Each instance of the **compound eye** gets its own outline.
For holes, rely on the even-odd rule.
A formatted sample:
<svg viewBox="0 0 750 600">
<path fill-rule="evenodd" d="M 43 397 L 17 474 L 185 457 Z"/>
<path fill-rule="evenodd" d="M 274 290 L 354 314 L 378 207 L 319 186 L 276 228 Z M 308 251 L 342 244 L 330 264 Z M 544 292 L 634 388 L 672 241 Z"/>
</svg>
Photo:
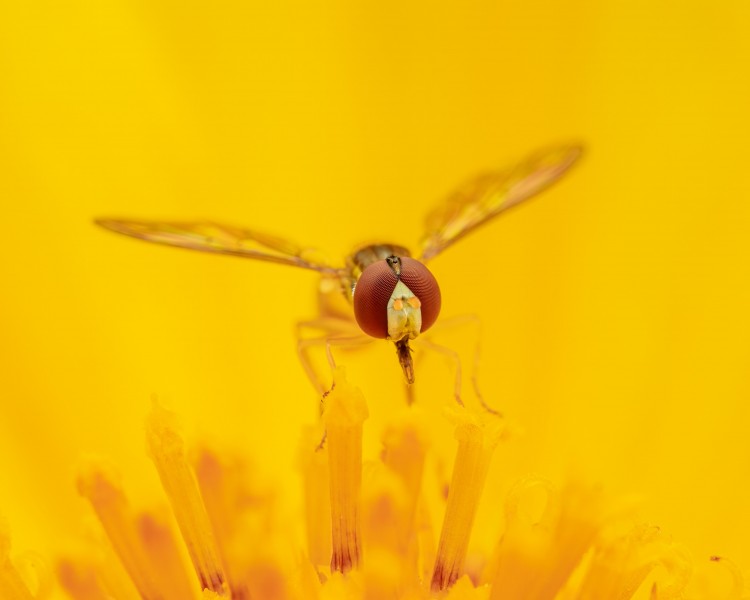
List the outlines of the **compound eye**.
<svg viewBox="0 0 750 600">
<path fill-rule="evenodd" d="M 388 322 L 387 311 L 388 303 L 398 282 L 398 278 L 394 272 L 385 260 L 381 260 L 366 267 L 362 273 L 355 287 L 353 300 L 355 317 L 358 324 L 365 333 L 375 338 L 386 339 L 388 335 Z"/>
<path fill-rule="evenodd" d="M 434 324 L 438 317 L 441 307 L 441 294 L 439 286 L 435 278 L 424 264 L 415 259 L 407 257 L 401 259 L 401 281 L 411 290 L 421 303 L 421 317 L 422 321 L 421 332 L 425 331 Z"/>
<path fill-rule="evenodd" d="M 370 336 L 382 339 L 388 338 L 388 305 L 399 279 L 386 260 L 382 260 L 368 266 L 362 273 L 356 285 L 353 298 L 355 318 L 361 329 Z M 439 314 L 441 306 L 441 295 L 439 287 L 434 277 L 424 264 L 412 258 L 406 257 L 400 259 L 400 279 L 419 301 L 421 316 L 421 332 L 425 331 L 434 324 Z"/>
</svg>

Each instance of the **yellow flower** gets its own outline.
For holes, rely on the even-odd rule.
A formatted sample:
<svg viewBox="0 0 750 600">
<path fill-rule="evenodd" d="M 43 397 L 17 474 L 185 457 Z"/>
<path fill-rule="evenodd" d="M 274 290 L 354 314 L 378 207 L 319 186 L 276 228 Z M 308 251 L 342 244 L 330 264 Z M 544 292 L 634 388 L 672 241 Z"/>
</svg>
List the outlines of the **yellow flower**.
<svg viewBox="0 0 750 600">
<path fill-rule="evenodd" d="M 109 237 L 90 224 L 97 215 L 148 218 L 213 218 L 281 235 L 342 258 L 356 243 L 379 239 L 408 245 L 422 235 L 423 215 L 463 178 L 544 145 L 573 137 L 584 141 L 590 153 L 574 177 L 541 201 L 475 233 L 433 262 L 448 316 L 472 312 L 483 317 L 483 391 L 528 428 L 527 437 L 496 447 L 464 564 L 475 575 L 503 533 L 508 487 L 531 471 L 561 483 L 571 466 L 615 492 L 644 492 L 644 513 L 696 552 L 696 579 L 707 551 L 750 565 L 747 537 L 749 422 L 750 261 L 746 139 L 750 139 L 750 6 L 746 0 L 708 2 L 596 1 L 354 3 L 133 1 L 4 2 L 0 8 L 0 202 L 5 227 L 0 242 L 0 510 L 13 526 L 14 547 L 55 555 L 80 536 L 81 517 L 91 509 L 79 500 L 70 470 L 82 451 L 100 450 L 118 466 L 133 506 L 151 506 L 160 491 L 135 438 L 152 393 L 167 398 L 196 430 L 187 439 L 202 439 L 208 433 L 276 475 L 275 504 L 287 521 L 275 532 L 323 529 L 302 500 L 290 466 L 297 460 L 299 431 L 318 409 L 294 358 L 293 321 L 316 315 L 313 275 L 129 243 Z M 416 401 L 425 411 L 429 434 L 425 473 L 435 549 L 440 540 L 442 485 L 450 480 L 455 441 L 436 414 L 453 381 L 435 359 L 418 357 Z M 346 364 L 371 407 L 363 435 L 365 462 L 378 453 L 379 437 L 401 405 L 390 352 L 380 349 Z M 310 535 L 322 542 L 307 551 L 317 565 L 331 558 L 323 535 Z M 324 469 L 320 452 L 309 459 L 313 482 Z M 107 560 L 109 579 L 117 583 L 117 560 Z M 316 431 L 302 447 L 317 446 L 323 433 Z M 368 465 L 364 465 L 363 502 L 368 493 Z"/>
<path fill-rule="evenodd" d="M 493 497 L 494 507 L 504 507 L 505 525 L 492 556 L 474 556 L 467 565 L 467 554 L 489 466 L 497 445 L 508 442 L 508 423 L 495 413 L 456 405 L 447 410 L 458 445 L 446 494 L 436 496 L 428 489 L 431 437 L 424 412 L 412 408 L 396 418 L 381 436 L 382 452 L 379 460 L 362 462 L 363 428 L 369 413 L 362 392 L 348 382 L 340 366 L 324 405 L 324 440 L 314 443 L 316 427 L 303 434 L 300 465 L 305 492 L 306 546 L 297 547 L 290 529 L 277 519 L 275 496 L 257 485 L 243 463 L 204 447 L 190 455 L 173 413 L 155 404 L 146 424 L 147 449 L 171 508 L 171 518 L 160 511 L 134 511 L 116 470 L 102 459 L 88 459 L 79 472 L 78 489 L 89 501 L 107 537 L 96 544 L 100 552 L 62 560 L 56 569 L 62 586 L 74 600 L 116 599 L 177 600 L 220 598 L 278 600 L 385 600 L 444 598 L 454 600 L 630 600 L 641 590 L 652 600 L 718 598 L 715 591 L 688 590 L 692 560 L 656 527 L 633 524 L 628 510 L 608 502 L 600 489 L 574 481 L 560 489 L 534 476 L 515 483 L 504 501 Z M 32 594 L 23 576 L 9 559 L 8 534 L 0 531 L 0 596 L 5 600 L 28 600 L 45 597 L 41 591 Z M 742 574 L 731 564 L 713 557 L 711 561 L 726 564 L 732 583 L 726 600 L 744 600 Z"/>
</svg>

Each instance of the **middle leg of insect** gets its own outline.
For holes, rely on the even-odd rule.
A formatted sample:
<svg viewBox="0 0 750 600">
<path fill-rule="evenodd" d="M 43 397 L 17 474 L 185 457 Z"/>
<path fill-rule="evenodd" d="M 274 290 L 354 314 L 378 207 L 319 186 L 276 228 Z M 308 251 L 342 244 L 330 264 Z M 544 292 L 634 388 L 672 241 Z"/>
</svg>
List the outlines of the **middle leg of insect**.
<svg viewBox="0 0 750 600">
<path fill-rule="evenodd" d="M 463 392 L 463 371 L 460 353 L 453 348 L 434 342 L 435 335 L 452 330 L 469 332 L 471 345 L 473 346 L 473 358 L 470 371 L 470 377 L 474 395 L 482 409 L 493 415 L 501 417 L 502 413 L 486 402 L 479 386 L 478 376 L 481 353 L 481 333 L 482 325 L 480 317 L 474 314 L 466 314 L 447 318 L 437 324 L 433 330 L 419 338 L 415 343 L 419 346 L 445 356 L 452 362 L 455 370 L 454 389 L 454 398 L 458 404 L 464 405 Z"/>
</svg>

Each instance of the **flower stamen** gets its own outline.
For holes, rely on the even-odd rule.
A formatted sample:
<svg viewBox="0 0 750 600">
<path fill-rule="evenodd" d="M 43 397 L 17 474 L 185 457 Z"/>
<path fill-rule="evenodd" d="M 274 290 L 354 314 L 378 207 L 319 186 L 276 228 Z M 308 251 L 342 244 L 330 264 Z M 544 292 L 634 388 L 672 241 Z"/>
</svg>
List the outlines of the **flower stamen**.
<svg viewBox="0 0 750 600">
<path fill-rule="evenodd" d="M 0 521 L 0 597 L 4 600 L 34 600 L 22 577 L 12 562 L 10 556 L 10 536 L 4 523 Z"/>
<path fill-rule="evenodd" d="M 683 551 L 673 543 L 655 526 L 638 525 L 627 534 L 601 545 L 597 548 L 587 572 L 579 593 L 580 600 L 594 600 L 605 597 L 629 600 L 641 586 L 649 574 L 658 566 L 663 566 L 669 576 L 669 581 L 662 581 L 659 585 L 655 583 L 652 589 L 663 598 L 677 596 L 685 586 L 690 571 L 689 562 Z"/>
<path fill-rule="evenodd" d="M 483 419 L 466 409 L 458 406 L 451 410 L 453 419 L 456 423 L 455 436 L 459 443 L 449 490 L 446 509 L 431 582 L 431 591 L 436 592 L 449 588 L 458 578 L 462 571 L 475 515 L 484 485 L 492 455 L 505 429 L 504 422 L 492 415 Z"/>
<path fill-rule="evenodd" d="M 107 600 L 111 597 L 104 590 L 99 580 L 95 569 L 90 565 L 84 564 L 80 561 L 64 560 L 58 564 L 57 573 L 58 579 L 65 590 L 74 598 L 84 598 L 88 600 Z"/>
<path fill-rule="evenodd" d="M 102 526 L 114 550 L 139 593 L 145 600 L 154 600 L 162 598 L 162 594 L 156 583 L 157 579 L 152 563 L 142 544 L 135 526 L 135 519 L 131 508 L 122 488 L 119 473 L 110 465 L 100 460 L 92 459 L 81 467 L 77 480 L 78 491 L 84 497 L 88 499 Z"/>
<path fill-rule="evenodd" d="M 326 445 L 329 459 L 331 515 L 332 523 L 332 543 L 331 570 L 343 573 L 359 566 L 361 560 L 360 521 L 360 498 L 362 463 L 362 436 L 363 424 L 368 416 L 368 410 L 361 391 L 346 381 L 343 367 L 338 367 L 334 374 L 335 385 L 331 393 L 326 397 L 323 418 L 327 433 Z"/>
<path fill-rule="evenodd" d="M 318 448 L 315 444 L 320 438 L 320 434 L 317 428 L 308 428 L 302 438 L 300 457 L 304 494 L 308 556 L 312 564 L 317 567 L 329 563 L 332 555 L 331 534 L 331 505 L 329 475 L 328 454 L 324 447 Z"/>
<path fill-rule="evenodd" d="M 506 504 L 506 530 L 500 543 L 495 565 L 490 600 L 509 598 L 516 600 L 552 600 L 565 584 L 598 533 L 602 522 L 601 496 L 598 490 L 573 481 L 560 492 L 546 482 L 535 478 L 529 478 L 519 482 L 509 494 Z M 547 493 L 546 504 L 539 519 L 532 518 L 522 510 L 523 501 L 528 493 L 540 488 Z"/>
<path fill-rule="evenodd" d="M 219 558 L 219 553 L 212 528 L 200 493 L 197 481 L 188 461 L 184 441 L 176 426 L 176 415 L 155 404 L 146 422 L 146 436 L 148 453 L 156 468 L 202 588 L 211 590 L 221 596 L 229 596 L 225 573 Z"/>
<path fill-rule="evenodd" d="M 136 527 L 144 549 L 154 566 L 159 587 L 164 591 L 164 599 L 181 600 L 195 597 L 195 582 L 188 570 L 179 549 L 179 542 L 164 516 L 148 512 L 138 515 Z"/>
</svg>

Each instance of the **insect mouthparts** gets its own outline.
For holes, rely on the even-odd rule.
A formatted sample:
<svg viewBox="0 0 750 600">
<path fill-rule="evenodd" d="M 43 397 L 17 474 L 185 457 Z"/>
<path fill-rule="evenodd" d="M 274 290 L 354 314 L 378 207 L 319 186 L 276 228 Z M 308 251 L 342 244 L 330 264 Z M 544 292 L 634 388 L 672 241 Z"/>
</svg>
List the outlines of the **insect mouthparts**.
<svg viewBox="0 0 750 600">
<path fill-rule="evenodd" d="M 411 354 L 412 350 L 409 346 L 409 340 L 408 338 L 397 341 L 396 344 L 397 355 L 405 377 L 408 384 L 413 384 L 415 380 L 413 362 Z"/>
</svg>

